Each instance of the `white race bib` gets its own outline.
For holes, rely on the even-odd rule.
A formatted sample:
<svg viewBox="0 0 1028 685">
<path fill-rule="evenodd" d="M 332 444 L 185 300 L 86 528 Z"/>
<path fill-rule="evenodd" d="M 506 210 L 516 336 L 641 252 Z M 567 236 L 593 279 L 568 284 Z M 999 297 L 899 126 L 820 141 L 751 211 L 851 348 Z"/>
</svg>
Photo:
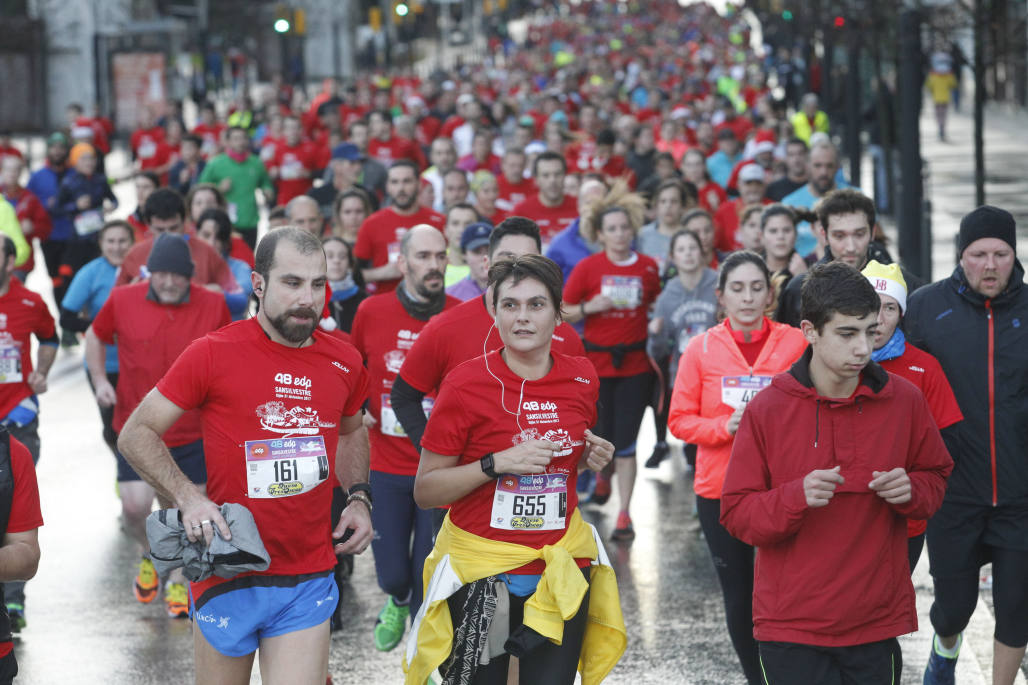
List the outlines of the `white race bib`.
<svg viewBox="0 0 1028 685">
<path fill-rule="evenodd" d="M 563 530 L 566 526 L 568 477 L 564 474 L 534 474 L 528 475 L 502 474 L 498 480 L 495 488 L 490 525 L 495 529 L 532 531 L 553 530 Z"/>
<path fill-rule="evenodd" d="M 380 422 L 379 427 L 382 434 L 394 437 L 408 437 L 402 425 L 397 418 L 395 412 L 392 408 L 390 395 L 386 394 L 381 394 Z M 426 397 L 422 399 L 422 407 L 426 417 L 430 416 L 434 403 L 434 399 Z"/>
<path fill-rule="evenodd" d="M 614 309 L 634 309 L 640 306 L 642 302 L 643 288 L 642 278 L 638 276 L 622 276 L 604 275 L 601 280 L 601 294 L 609 298 L 613 303 Z"/>
<path fill-rule="evenodd" d="M 247 493 L 249 498 L 276 498 L 292 496 L 308 492 L 327 479 L 329 475 L 329 463 L 323 436 L 307 436 L 278 439 L 246 441 L 245 446 L 247 477 Z"/>
<path fill-rule="evenodd" d="M 722 402 L 735 410 L 745 406 L 759 391 L 771 383 L 772 377 L 768 376 L 726 376 L 721 379 L 722 397 Z"/>
<path fill-rule="evenodd" d="M 20 346 L 16 343 L 0 346 L 0 384 L 22 383 L 23 379 L 21 364 L 21 357 Z"/>
<path fill-rule="evenodd" d="M 74 226 L 77 234 L 81 236 L 89 235 L 98 231 L 103 225 L 104 221 L 102 212 L 99 210 L 87 210 L 76 215 L 74 222 Z"/>
<path fill-rule="evenodd" d="M 396 263 L 401 252 L 401 243 L 399 241 L 387 244 L 388 263 L 392 264 Z"/>
</svg>

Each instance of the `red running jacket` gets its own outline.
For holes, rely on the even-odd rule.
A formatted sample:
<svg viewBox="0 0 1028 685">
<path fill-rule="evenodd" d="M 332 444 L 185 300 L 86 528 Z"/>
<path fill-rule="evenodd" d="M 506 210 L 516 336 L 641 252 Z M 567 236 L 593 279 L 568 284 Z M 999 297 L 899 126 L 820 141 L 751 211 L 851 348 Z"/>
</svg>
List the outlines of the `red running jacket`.
<svg viewBox="0 0 1028 685">
<path fill-rule="evenodd" d="M 761 641 L 781 641 L 829 647 L 858 645 L 890 638 L 917 630 L 916 601 L 908 567 L 906 518 L 928 518 L 940 507 L 952 463 L 922 393 L 910 382 L 869 363 L 852 398 L 828 399 L 818 395 L 809 376 L 810 349 L 787 372 L 779 375 L 748 404 L 735 439 L 722 494 L 721 521 L 733 536 L 757 547 L 753 602 L 754 636 Z M 868 487 L 873 471 L 885 471 L 903 466 L 911 478 L 911 500 L 904 505 L 890 505 Z M 844 478 L 826 507 L 808 508 L 803 489 L 803 478 L 814 469 L 829 469 L 839 465 Z"/>
</svg>

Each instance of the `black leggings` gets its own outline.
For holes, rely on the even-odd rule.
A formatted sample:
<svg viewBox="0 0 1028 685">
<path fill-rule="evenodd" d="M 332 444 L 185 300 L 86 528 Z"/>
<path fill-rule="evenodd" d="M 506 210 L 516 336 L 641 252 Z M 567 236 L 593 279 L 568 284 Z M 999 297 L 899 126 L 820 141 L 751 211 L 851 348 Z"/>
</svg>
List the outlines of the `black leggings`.
<svg viewBox="0 0 1028 685">
<path fill-rule="evenodd" d="M 922 553 L 925 542 L 925 533 L 908 538 L 908 562 L 911 575 L 913 574 Z"/>
<path fill-rule="evenodd" d="M 102 432 L 104 441 L 111 450 L 112 454 L 117 452 L 117 446 L 116 446 L 118 435 L 113 426 L 113 422 L 114 406 L 104 407 L 97 405 L 101 418 L 103 427 Z M 116 389 L 119 375 L 118 372 L 107 372 L 106 377 L 111 386 Z M 86 376 L 91 389 L 95 393 L 95 387 L 89 373 L 87 371 Z"/>
<path fill-rule="evenodd" d="M 735 538 L 719 523 L 720 500 L 704 498 L 696 495 L 696 505 L 699 519 L 722 590 L 725 607 L 726 621 L 730 638 L 748 682 L 752 685 L 763 683 L 759 661 L 757 641 L 753 637 L 752 605 L 754 562 L 754 548 Z"/>
<path fill-rule="evenodd" d="M 667 438 L 668 420 L 671 393 L 674 379 L 669 377 L 669 364 L 670 358 L 655 361 L 659 367 L 660 376 L 655 379 L 651 400 L 651 407 L 653 411 L 656 439 L 656 443 L 665 443 Z"/>
<path fill-rule="evenodd" d="M 589 595 L 588 589 L 577 613 L 564 624 L 562 644 L 558 646 L 547 639 L 519 661 L 519 684 L 524 685 L 571 685 L 575 680 L 588 617 Z M 470 685 L 493 685 L 507 682 L 510 655 L 506 653 L 501 656 L 494 658 L 486 665 L 479 666 Z M 460 625 L 463 619 L 461 610 L 469 587 L 465 585 L 447 600 L 454 626 Z M 524 605 L 528 598 L 510 594 L 510 632 L 522 626 Z M 582 571 L 588 581 L 590 570 L 587 566 Z"/>
<path fill-rule="evenodd" d="M 989 551 L 992 563 L 993 587 L 992 591 L 995 616 L 994 639 L 1009 647 L 1020 648 L 1028 644 L 1028 588 L 1025 580 L 1028 575 L 1028 551 L 991 547 Z M 958 577 L 933 577 L 935 599 L 930 611 L 931 622 L 937 634 L 946 637 L 954 636 L 963 631 L 969 622 L 979 599 L 979 578 L 977 574 Z"/>
</svg>

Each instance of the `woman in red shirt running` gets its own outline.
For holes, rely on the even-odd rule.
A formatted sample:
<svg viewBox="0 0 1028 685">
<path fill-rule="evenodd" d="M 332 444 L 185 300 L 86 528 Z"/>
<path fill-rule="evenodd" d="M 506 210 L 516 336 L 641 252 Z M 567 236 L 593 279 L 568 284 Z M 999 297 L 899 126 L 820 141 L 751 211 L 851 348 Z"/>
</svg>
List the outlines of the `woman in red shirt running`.
<svg viewBox="0 0 1028 685">
<path fill-rule="evenodd" d="M 729 255 L 720 267 L 717 295 L 726 318 L 722 323 L 691 339 L 679 364 L 669 412 L 669 428 L 674 436 L 698 446 L 694 486 L 700 523 L 722 588 L 729 634 L 749 684 L 763 683 L 752 621 L 754 548 L 732 537 L 719 522 L 721 490 L 736 431 L 747 402 L 777 374 L 786 371 L 807 347 L 801 330 L 771 321 L 764 314 L 773 297 L 769 269 L 755 252 L 741 251 Z"/>
<path fill-rule="evenodd" d="M 629 510 L 637 470 L 636 442 L 645 409 L 649 402 L 655 377 L 645 350 L 648 333 L 648 312 L 661 290 L 657 263 L 651 258 L 632 249 L 644 213 L 645 203 L 637 194 L 612 192 L 591 206 L 583 217 L 581 232 L 591 241 L 600 241 L 604 251 L 585 258 L 574 267 L 564 288 L 566 320 L 571 323 L 585 319 L 583 340 L 588 357 L 600 378 L 599 430 L 614 442 L 620 505 L 613 540 L 630 541 L 635 536 Z M 604 503 L 610 494 L 610 478 L 601 474 L 597 479 L 593 502 Z"/>
<path fill-rule="evenodd" d="M 406 652 L 422 665 L 409 663 L 408 683 L 427 659 L 431 669 L 442 656 L 418 638 L 421 630 L 430 638 L 438 627 L 438 602 L 446 597 L 453 628 L 452 650 L 445 669 L 471 669 L 471 684 L 506 683 L 510 653 L 520 657 L 520 682 L 541 685 L 572 683 L 581 658 L 587 619 L 611 600 L 611 594 L 589 589 L 564 625 L 560 645 L 544 638 L 524 624 L 530 613 L 524 604 L 534 595 L 541 578 L 560 601 L 576 602 L 565 597 L 573 582 L 582 583 L 572 559 L 587 581 L 603 576 L 592 563 L 604 556 L 595 534 L 577 512 L 576 476 L 580 469 L 602 469 L 613 457 L 613 445 L 588 430 L 595 420 L 598 379 L 588 360 L 551 351 L 551 339 L 560 317 L 562 273 L 555 263 L 536 254 L 497 261 L 488 273 L 496 329 L 505 347 L 461 364 L 446 376 L 421 442 L 423 448 L 413 494 L 420 508 L 451 506 L 425 570 L 427 588 L 423 607 L 411 631 L 416 648 Z M 510 599 L 509 636 L 502 653 L 481 665 L 484 623 L 492 620 L 482 596 L 496 593 L 492 580 L 503 581 Z M 442 565 L 464 583 L 455 591 L 450 583 L 436 583 Z M 541 560 L 543 546 L 551 550 L 550 564 Z M 478 576 L 476 568 L 489 568 Z M 422 656 L 432 651 L 437 658 Z"/>
</svg>

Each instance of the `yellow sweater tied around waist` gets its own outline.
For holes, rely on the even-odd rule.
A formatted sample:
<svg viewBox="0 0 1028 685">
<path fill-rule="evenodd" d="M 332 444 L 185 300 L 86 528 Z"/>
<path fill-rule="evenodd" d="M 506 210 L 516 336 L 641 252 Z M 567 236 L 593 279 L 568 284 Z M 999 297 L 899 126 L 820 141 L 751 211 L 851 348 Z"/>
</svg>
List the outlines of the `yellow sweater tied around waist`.
<svg viewBox="0 0 1028 685">
<path fill-rule="evenodd" d="M 627 643 L 626 629 L 621 610 L 615 574 L 595 529 L 584 521 L 576 508 L 571 517 L 566 533 L 556 544 L 537 549 L 513 543 L 490 540 L 465 531 L 453 524 L 448 514 L 424 567 L 425 597 L 408 637 L 404 658 L 405 685 L 424 685 L 429 677 L 449 656 L 452 649 L 453 627 L 447 599 L 466 583 L 504 573 L 540 559 L 546 564 L 535 592 L 526 600 L 523 623 L 558 645 L 562 642 L 564 623 L 577 613 L 587 590 L 591 589 L 587 624 L 578 666 L 583 685 L 601 683 L 624 653 Z M 586 581 L 575 561 L 576 557 L 592 559 L 590 580 Z"/>
</svg>

